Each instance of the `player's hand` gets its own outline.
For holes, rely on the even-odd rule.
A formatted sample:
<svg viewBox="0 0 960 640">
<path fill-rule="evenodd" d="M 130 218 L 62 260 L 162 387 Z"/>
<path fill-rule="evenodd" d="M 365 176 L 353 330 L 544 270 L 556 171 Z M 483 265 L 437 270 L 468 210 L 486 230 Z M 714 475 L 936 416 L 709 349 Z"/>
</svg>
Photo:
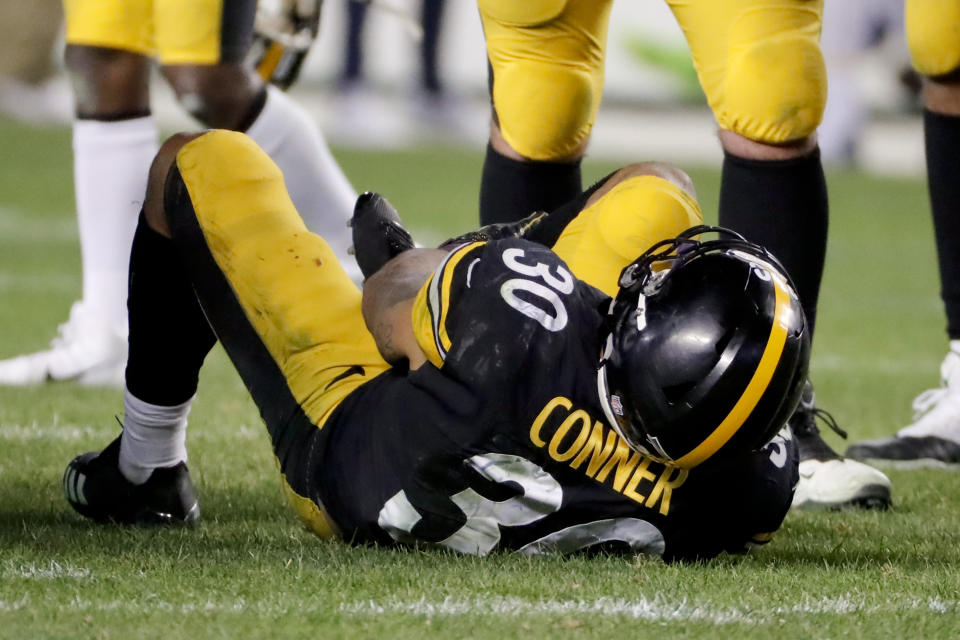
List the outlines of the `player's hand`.
<svg viewBox="0 0 960 640">
<path fill-rule="evenodd" d="M 527 238 L 546 218 L 548 214 L 540 210 L 518 221 L 510 223 L 496 223 L 484 226 L 448 240 L 441 244 L 440 248 L 474 242 L 485 242 L 507 238 Z"/>
<path fill-rule="evenodd" d="M 322 0 L 258 0 L 255 20 L 253 41 L 248 58 L 264 80 L 284 89 L 292 85 L 297 78 L 304 60 L 318 33 Z"/>
<path fill-rule="evenodd" d="M 358 197 L 350 224 L 352 228 L 353 252 L 359 267 L 365 279 L 377 272 L 382 266 L 397 255 L 415 247 L 415 243 L 412 237 L 403 226 L 396 209 L 384 198 L 378 194 L 366 191 Z"/>
</svg>

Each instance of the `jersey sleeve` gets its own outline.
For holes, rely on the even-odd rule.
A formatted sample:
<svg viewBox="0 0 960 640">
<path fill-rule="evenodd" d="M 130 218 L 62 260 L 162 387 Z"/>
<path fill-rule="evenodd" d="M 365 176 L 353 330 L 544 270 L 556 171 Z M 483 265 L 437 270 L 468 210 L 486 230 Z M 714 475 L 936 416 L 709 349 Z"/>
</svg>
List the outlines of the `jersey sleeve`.
<svg viewBox="0 0 960 640">
<path fill-rule="evenodd" d="M 464 245 L 452 251 L 422 288 L 414 304 L 413 323 L 418 342 L 431 363 L 464 382 L 483 388 L 494 386 L 500 391 L 522 372 L 549 370 L 567 354 L 567 345 L 581 342 L 586 316 L 594 315 L 586 285 L 577 281 L 561 259 L 549 249 L 535 242 L 512 238 Z"/>
<path fill-rule="evenodd" d="M 462 245 L 451 251 L 421 288 L 414 302 L 412 320 L 415 334 L 419 345 L 434 366 L 441 367 L 452 345 L 450 318 L 450 310 L 459 304 L 466 291 L 470 288 L 472 271 L 482 259 L 485 243 L 476 242 Z"/>
</svg>

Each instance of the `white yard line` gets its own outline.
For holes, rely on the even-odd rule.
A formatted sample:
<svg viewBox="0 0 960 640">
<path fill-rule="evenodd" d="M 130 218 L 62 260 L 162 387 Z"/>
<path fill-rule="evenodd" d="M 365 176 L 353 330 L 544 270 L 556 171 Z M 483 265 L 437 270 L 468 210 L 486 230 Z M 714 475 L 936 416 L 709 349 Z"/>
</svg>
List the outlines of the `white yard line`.
<svg viewBox="0 0 960 640">
<path fill-rule="evenodd" d="M 18 611 L 41 605 L 63 613 L 123 612 L 134 615 L 159 612 L 192 613 L 250 613 L 267 616 L 290 614 L 325 613 L 374 618 L 386 615 L 459 618 L 472 616 L 510 618 L 534 616 L 610 616 L 654 622 L 703 622 L 718 626 L 737 624 L 758 625 L 781 624 L 784 617 L 862 614 L 899 614 L 915 611 L 933 614 L 956 615 L 960 608 L 960 602 L 930 597 L 874 600 L 854 593 L 834 598 L 804 599 L 774 607 L 722 606 L 709 602 L 671 601 L 664 598 L 619 599 L 602 597 L 595 600 L 528 600 L 506 597 L 430 600 L 425 599 L 409 600 L 395 599 L 346 602 L 335 605 L 278 598 L 249 601 L 244 599 L 173 602 L 158 598 L 139 600 L 92 600 L 80 597 L 54 605 L 33 602 L 31 596 L 0 600 L 0 611 Z M 13 572 L 5 571 L 4 578 L 42 579 L 61 578 L 83 579 L 89 577 L 89 570 L 80 568 L 55 568 L 52 563 L 51 568 L 25 567 Z"/>
<path fill-rule="evenodd" d="M 709 602 L 670 601 L 661 598 L 632 600 L 609 598 L 600 598 L 596 600 L 560 600 L 528 601 L 516 598 L 489 598 L 401 601 L 403 600 L 367 601 L 341 604 L 339 611 L 361 616 L 373 616 L 399 613 L 420 616 L 458 617 L 471 615 L 512 617 L 536 615 L 592 615 L 615 616 L 661 622 L 678 621 L 697 621 L 720 625 L 745 623 L 750 624 L 775 624 L 784 616 L 800 616 L 825 614 L 888 613 L 920 610 L 938 613 L 956 613 L 960 605 L 957 601 L 944 601 L 936 598 L 895 600 L 874 602 L 855 595 L 847 595 L 838 598 L 808 599 L 795 603 L 766 608 L 736 607 L 721 607 Z"/>
<path fill-rule="evenodd" d="M 27 442 L 39 440 L 55 441 L 105 440 L 104 442 L 116 436 L 119 427 L 112 419 L 100 426 L 85 426 L 70 424 L 60 424 L 55 417 L 53 422 L 42 425 L 36 422 L 26 425 L 0 423 L 0 441 Z M 190 435 L 191 440 L 218 440 L 229 439 L 260 440 L 266 438 L 265 427 L 242 425 L 231 429 L 228 434 L 219 430 L 214 433 L 204 433 L 204 429 L 198 429 Z M 121 406 L 118 401 L 118 411 Z"/>
</svg>

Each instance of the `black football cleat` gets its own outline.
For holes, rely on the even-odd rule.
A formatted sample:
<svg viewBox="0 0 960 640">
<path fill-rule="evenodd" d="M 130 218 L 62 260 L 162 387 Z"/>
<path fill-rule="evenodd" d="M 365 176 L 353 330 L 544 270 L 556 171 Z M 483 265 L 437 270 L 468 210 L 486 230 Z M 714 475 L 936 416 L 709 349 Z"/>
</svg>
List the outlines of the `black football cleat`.
<svg viewBox="0 0 960 640">
<path fill-rule="evenodd" d="M 842 436 L 847 437 L 829 413 L 815 406 L 812 384 L 806 381 L 799 406 L 788 422 L 798 446 L 799 460 L 799 479 L 792 504 L 793 508 L 849 508 L 885 509 L 891 506 L 891 482 L 883 472 L 861 462 L 840 456 L 822 439 L 817 424 L 818 419 Z"/>
<path fill-rule="evenodd" d="M 846 450 L 846 455 L 851 458 L 881 462 L 889 462 L 901 467 L 950 467 L 960 464 L 960 443 L 930 435 L 928 436 L 897 436 L 853 444 Z"/>
<path fill-rule="evenodd" d="M 404 227 L 398 213 L 391 203 L 377 193 L 365 192 L 358 197 L 350 223 L 352 230 L 353 253 L 364 278 L 368 278 L 381 268 L 387 262 L 399 254 L 415 247 L 414 240 Z"/>
<path fill-rule="evenodd" d="M 900 429 L 893 437 L 853 444 L 848 449 L 846 453 L 849 457 L 887 463 L 900 468 L 925 467 L 953 467 L 960 464 L 960 393 L 960 352 L 955 341 L 951 341 L 951 349 L 941 364 L 940 373 L 940 386 L 923 392 L 913 402 L 914 416 L 912 424 Z"/>
<path fill-rule="evenodd" d="M 68 464 L 63 479 L 65 496 L 70 505 L 80 514 L 95 521 L 129 525 L 191 525 L 199 521 L 200 513 L 194 487 L 185 463 L 181 462 L 171 467 L 155 469 L 146 482 L 140 485 L 131 484 L 121 473 L 118 467 L 120 440 L 119 436 L 101 452 L 88 452 L 77 457 Z"/>
</svg>

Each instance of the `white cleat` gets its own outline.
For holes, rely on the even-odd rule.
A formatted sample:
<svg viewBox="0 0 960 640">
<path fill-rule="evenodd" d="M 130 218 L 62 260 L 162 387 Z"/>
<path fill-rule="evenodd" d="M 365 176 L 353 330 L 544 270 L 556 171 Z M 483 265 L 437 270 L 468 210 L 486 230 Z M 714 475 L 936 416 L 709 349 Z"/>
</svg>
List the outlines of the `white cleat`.
<svg viewBox="0 0 960 640">
<path fill-rule="evenodd" d="M 829 413 L 815 406 L 812 385 L 807 381 L 798 407 L 789 421 L 799 452 L 799 481 L 795 491 L 792 508 L 848 508 L 887 509 L 891 504 L 891 482 L 883 472 L 866 464 L 840 456 L 821 437 L 817 423 L 818 419 L 842 436 L 847 437 Z"/>
<path fill-rule="evenodd" d="M 914 416 L 913 423 L 901 429 L 892 437 L 852 444 L 845 454 L 854 458 L 887 463 L 904 468 L 927 467 L 940 467 L 951 468 L 960 463 L 960 341 L 951 341 L 951 347 L 941 366 L 941 386 L 921 393 L 913 402 Z"/>
<path fill-rule="evenodd" d="M 113 328 L 98 316 L 88 311 L 81 302 L 76 302 L 71 309 L 69 321 L 59 326 L 57 338 L 52 339 L 49 349 L 0 361 L 0 385 L 23 386 L 55 381 L 68 381 L 87 386 L 123 387 L 127 352 L 126 334 Z"/>
<path fill-rule="evenodd" d="M 801 461 L 799 465 L 799 480 L 792 503 L 792 508 L 836 508 L 853 507 L 879 509 L 889 508 L 891 501 L 891 484 L 889 478 L 882 472 L 875 468 L 854 460 L 843 458 L 836 458 L 827 460 L 809 459 Z"/>
</svg>

